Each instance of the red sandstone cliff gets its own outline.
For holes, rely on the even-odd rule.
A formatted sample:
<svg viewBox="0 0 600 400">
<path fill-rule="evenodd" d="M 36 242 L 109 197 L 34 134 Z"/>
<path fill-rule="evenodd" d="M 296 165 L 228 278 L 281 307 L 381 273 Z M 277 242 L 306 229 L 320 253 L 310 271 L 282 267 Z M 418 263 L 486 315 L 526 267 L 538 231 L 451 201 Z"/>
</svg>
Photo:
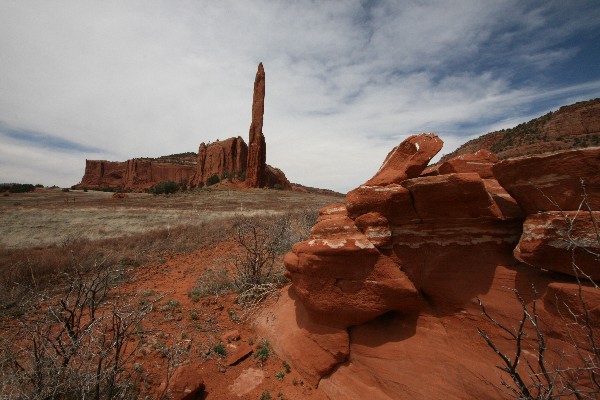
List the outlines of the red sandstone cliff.
<svg viewBox="0 0 600 400">
<path fill-rule="evenodd" d="M 599 244 L 593 227 L 600 219 L 600 147 L 499 161 L 489 152 L 460 156 L 422 175 L 423 169 L 440 148 L 437 137 L 429 134 L 412 136 L 392 151 L 374 178 L 347 194 L 345 202 L 323 208 L 308 240 L 295 244 L 284 260 L 292 286 L 281 293 L 281 299 L 262 314 L 257 323 L 258 334 L 268 337 L 275 350 L 312 384 L 334 399 L 486 399 L 502 397 L 498 356 L 476 331 L 482 327 L 502 350 L 513 358 L 515 346 L 498 327 L 483 317 L 477 298 L 485 304 L 488 312 L 509 326 L 517 326 L 523 311 L 512 290 L 518 290 L 531 311 L 534 286 L 537 293 L 536 309 L 545 339 L 547 366 L 556 366 L 567 358 L 573 367 L 582 360 L 572 353 L 590 349 L 570 347 L 572 332 L 566 330 L 565 310 L 581 315 L 583 311 L 578 296 L 583 293 L 592 316 L 591 329 L 600 329 L 600 290 L 584 283 L 580 291 L 571 262 L 593 278 L 600 278 Z M 537 370 L 536 335 L 528 324 L 520 371 L 528 377 L 527 361 Z M 591 212 L 577 212 L 584 199 Z M 588 196 L 583 198 L 582 180 Z M 586 377 L 576 384 L 584 386 Z"/>
<path fill-rule="evenodd" d="M 248 148 L 246 144 L 242 138 L 238 136 L 237 138 L 230 138 L 223 141 L 217 141 L 208 145 L 201 143 L 199 149 L 196 173 L 192 183 L 195 188 L 201 182 L 205 183 L 211 176 L 216 175 L 220 178 L 227 174 L 231 177 L 236 177 L 241 176 L 245 172 L 247 160 Z"/>
<path fill-rule="evenodd" d="M 196 166 L 192 165 L 169 163 L 163 163 L 145 159 L 132 159 L 124 162 L 114 162 L 102 160 L 86 160 L 86 166 L 84 175 L 81 182 L 77 186 L 81 188 L 100 189 L 119 189 L 129 191 L 142 191 L 150 188 L 157 183 L 165 181 L 173 181 L 187 185 L 192 179 L 195 173 Z"/>
</svg>

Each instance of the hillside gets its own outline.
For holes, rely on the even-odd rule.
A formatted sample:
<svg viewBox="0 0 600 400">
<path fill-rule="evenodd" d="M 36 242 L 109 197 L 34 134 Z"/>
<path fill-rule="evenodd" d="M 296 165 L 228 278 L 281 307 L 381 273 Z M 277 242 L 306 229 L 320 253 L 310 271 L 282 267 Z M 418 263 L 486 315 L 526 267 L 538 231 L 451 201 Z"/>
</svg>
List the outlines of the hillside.
<svg viewBox="0 0 600 400">
<path fill-rule="evenodd" d="M 441 161 L 445 161 L 456 156 L 475 152 L 481 149 L 488 149 L 497 155 L 501 159 L 578 148 L 582 148 L 600 145 L 600 98 L 589 100 L 562 107 L 558 110 L 551 112 L 527 122 L 520 124 L 513 128 L 488 133 L 465 143 L 453 152 L 442 157 Z"/>
</svg>

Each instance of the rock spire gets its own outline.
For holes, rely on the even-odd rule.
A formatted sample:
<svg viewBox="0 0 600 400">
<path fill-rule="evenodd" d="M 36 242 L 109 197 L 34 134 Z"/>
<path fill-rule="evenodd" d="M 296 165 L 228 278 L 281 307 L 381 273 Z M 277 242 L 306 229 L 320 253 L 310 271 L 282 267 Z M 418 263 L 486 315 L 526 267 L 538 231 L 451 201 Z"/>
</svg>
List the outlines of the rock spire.
<svg viewBox="0 0 600 400">
<path fill-rule="evenodd" d="M 262 63 L 260 63 L 255 78 L 252 111 L 252 121 L 249 133 L 249 143 L 247 164 L 246 173 L 246 182 L 249 187 L 265 187 L 266 153 L 266 142 L 262 131 L 263 123 L 265 88 L 265 73 Z"/>
</svg>

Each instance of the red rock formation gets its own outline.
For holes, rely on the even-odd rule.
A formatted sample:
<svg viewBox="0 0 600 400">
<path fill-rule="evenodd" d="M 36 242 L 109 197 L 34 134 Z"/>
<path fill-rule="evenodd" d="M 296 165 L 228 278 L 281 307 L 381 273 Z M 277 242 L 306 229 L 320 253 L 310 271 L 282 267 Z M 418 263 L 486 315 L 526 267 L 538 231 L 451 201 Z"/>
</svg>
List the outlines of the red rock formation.
<svg viewBox="0 0 600 400">
<path fill-rule="evenodd" d="M 174 181 L 178 183 L 188 184 L 194 175 L 195 171 L 195 165 L 167 163 L 163 163 L 145 159 L 133 159 L 125 162 L 115 162 L 100 160 L 86 160 L 86 169 L 83 177 L 81 183 L 77 185 L 79 188 L 102 189 L 108 188 L 113 189 L 120 189 L 130 191 L 142 191 L 151 187 L 160 182 L 167 181 Z"/>
<path fill-rule="evenodd" d="M 248 187 L 265 187 L 266 159 L 266 142 L 262 131 L 263 125 L 264 104 L 265 90 L 265 73 L 262 63 L 259 63 L 258 70 L 255 78 L 252 111 L 252 121 L 249 132 L 249 142 L 248 157 L 246 173 L 246 183 Z"/>
<path fill-rule="evenodd" d="M 551 272 L 569 273 L 571 251 L 562 241 L 567 230 L 579 245 L 597 253 L 600 249 L 591 218 L 598 218 L 600 212 L 577 215 L 571 229 L 562 217 L 575 217 L 573 213 L 537 213 L 538 209 L 528 202 L 531 191 L 521 193 L 511 177 L 541 176 L 546 188 L 554 188 L 555 182 L 570 182 L 580 174 L 591 177 L 594 155 L 585 152 L 561 153 L 560 160 L 543 160 L 534 165 L 553 165 L 553 175 L 517 159 L 492 169 L 504 171 L 500 183 L 489 176 L 489 166 L 471 168 L 463 161 L 448 164 L 460 172 L 417 177 L 424 167 L 417 159 L 427 159 L 431 151 L 418 149 L 410 142 L 397 147 L 412 149 L 401 157 L 395 149 L 376 177 L 382 183 L 364 185 L 348 193 L 345 203 L 323 208 L 308 240 L 296 244 L 284 260 L 292 285 L 281 302 L 259 320 L 258 327 L 296 367 L 331 398 L 418 399 L 475 399 L 500 397 L 497 356 L 477 334 L 477 328 L 483 328 L 499 347 L 511 356 L 514 343 L 506 339 L 501 330 L 483 317 L 476 298 L 484 301 L 488 312 L 510 326 L 516 326 L 523 312 L 511 289 L 517 289 L 530 308 L 533 296 L 532 284 L 537 290 L 537 315 L 544 323 L 547 362 L 551 365 L 561 360 L 569 349 L 570 337 L 562 317 L 569 314 L 567 308 L 576 313 L 583 312 L 579 298 L 579 287 L 572 277 Z M 600 260 L 578 249 L 575 258 L 583 271 L 596 277 L 600 270 Z M 600 316 L 600 290 L 585 286 L 581 289 L 594 316 Z M 317 346 L 310 336 L 327 328 L 331 329 L 326 341 Z M 349 354 L 336 366 L 335 349 L 345 349 L 349 342 Z M 590 205 L 595 209 L 599 188 L 590 183 Z M 524 347 L 535 346 L 535 336 L 530 329 Z M 314 356 L 307 358 L 299 348 L 314 349 Z M 523 225 L 525 214 L 523 210 L 533 210 Z"/>
<path fill-rule="evenodd" d="M 240 136 L 208 144 L 200 143 L 196 162 L 189 160 L 190 153 L 162 157 L 158 159 L 135 159 L 124 162 L 117 162 L 86 160 L 86 169 L 79 188 L 104 188 L 142 191 L 164 181 L 173 181 L 195 188 L 201 183 L 206 184 L 207 180 L 214 175 L 221 178 L 226 175 L 232 178 L 242 178 L 245 174 L 245 183 L 247 187 L 260 188 L 265 187 L 292 190 L 292 186 L 281 169 L 266 165 L 266 142 L 262 131 L 263 123 L 265 88 L 265 75 L 262 62 L 258 68 L 254 85 L 252 113 L 252 121 L 249 133 L 249 147 Z"/>
<path fill-rule="evenodd" d="M 168 394 L 168 398 L 183 400 L 192 400 L 200 398 L 204 395 L 205 385 L 200 373 L 201 369 L 197 366 L 189 365 L 178 366 L 168 382 L 163 382 L 159 388 L 158 393 L 163 393 Z"/>
<path fill-rule="evenodd" d="M 434 134 L 421 134 L 411 136 L 396 147 L 388 154 L 380 169 L 375 176 L 365 183 L 365 185 L 371 185 L 384 186 L 394 183 L 398 183 L 406 179 L 416 177 L 424 170 L 430 160 L 438 153 L 442 146 L 443 142 Z"/>
<path fill-rule="evenodd" d="M 265 168 L 264 180 L 266 188 L 267 187 L 286 190 L 292 190 L 292 185 L 286 177 L 282 170 L 271 166 L 267 164 Z"/>
<path fill-rule="evenodd" d="M 586 212 L 569 211 L 565 212 L 553 212 L 530 214 L 524 224 L 522 236 L 514 252 L 515 258 L 533 267 L 573 275 L 575 266 L 578 270 L 578 274 L 582 272 L 595 280 L 600 280 L 600 261 L 595 254 L 600 254 L 600 245 L 597 234 L 597 228 L 600 221 L 600 212 L 596 211 L 590 213 Z"/>
<path fill-rule="evenodd" d="M 193 186 L 196 187 L 200 182 L 205 183 L 212 176 L 216 174 L 220 179 L 226 174 L 233 178 L 242 175 L 245 171 L 247 161 L 248 149 L 246 144 L 240 136 L 236 138 L 230 138 L 223 141 L 217 141 L 208 145 L 201 143 L 199 149 L 196 173 L 193 180 Z"/>
<path fill-rule="evenodd" d="M 474 172 L 478 173 L 483 178 L 493 178 L 492 166 L 498 162 L 498 158 L 488 150 L 482 149 L 474 153 L 470 154 L 464 154 L 451 159 L 441 164 L 438 168 L 439 174 Z"/>
<path fill-rule="evenodd" d="M 519 158 L 509 159 L 494 165 L 493 170 L 494 174 L 500 183 L 528 214 L 540 211 L 562 211 L 576 210 L 582 205 L 583 197 L 582 180 L 588 194 L 587 200 L 593 209 L 600 209 L 600 147 L 594 147 Z"/>
</svg>

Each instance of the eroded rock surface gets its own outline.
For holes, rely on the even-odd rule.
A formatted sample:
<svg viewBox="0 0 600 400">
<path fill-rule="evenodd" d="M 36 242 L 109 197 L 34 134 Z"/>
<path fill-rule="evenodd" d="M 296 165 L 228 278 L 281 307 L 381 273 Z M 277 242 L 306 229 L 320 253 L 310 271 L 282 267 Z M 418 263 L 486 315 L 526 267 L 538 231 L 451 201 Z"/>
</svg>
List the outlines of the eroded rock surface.
<svg viewBox="0 0 600 400">
<path fill-rule="evenodd" d="M 376 175 L 364 184 L 368 186 L 383 186 L 395 183 L 399 183 L 406 179 L 416 177 L 423 171 L 431 159 L 439 152 L 442 147 L 443 143 L 435 134 L 420 134 L 411 136 L 396 147 L 389 153 Z"/>
<path fill-rule="evenodd" d="M 580 315 L 586 310 L 581 307 L 580 292 L 588 299 L 590 315 L 598 316 L 600 290 L 585 285 L 581 290 L 569 272 L 572 243 L 597 254 L 600 249 L 595 228 L 599 215 L 595 201 L 600 192 L 596 186 L 597 154 L 591 149 L 535 158 L 539 163 L 527 159 L 509 160 L 497 164 L 493 154 L 484 152 L 449 161 L 444 168 L 430 169 L 427 176 L 421 175 L 439 140 L 428 133 L 425 140 L 432 146 L 416 146 L 415 135 L 393 150 L 380 170 L 372 180 L 348 193 L 344 203 L 323 208 L 309 238 L 295 245 L 285 258 L 286 274 L 292 280 L 293 308 L 289 299 L 271 306 L 278 331 L 269 335 L 297 368 L 332 399 L 475 399 L 500 397 L 497 365 L 500 361 L 476 331 L 482 327 L 502 349 L 514 349 L 514 343 L 506 339 L 499 328 L 483 317 L 478 298 L 484 303 L 488 312 L 510 326 L 517 326 L 523 311 L 515 295 L 515 289 L 530 308 L 535 295 L 537 316 L 544 322 L 547 343 L 546 357 L 549 363 L 560 363 L 571 340 L 563 318 L 570 310 Z M 566 208 L 581 202 L 581 194 L 570 193 L 580 176 L 587 177 L 587 200 L 592 212 L 538 212 L 545 209 L 530 199 L 532 182 L 523 183 L 525 176 L 544 183 Z M 345 356 L 303 360 L 296 347 L 309 348 L 305 343 L 316 331 L 333 328 L 335 340 L 320 345 L 321 350 L 349 346 Z M 577 262 L 585 273 L 597 277 L 600 262 L 592 253 L 576 252 Z M 284 311 L 296 314 L 296 324 L 289 323 L 290 316 L 280 317 Z M 530 350 L 524 357 L 534 357 L 536 352 Z M 555 180 L 567 189 L 559 191 Z M 348 332 L 348 343 L 341 332 Z M 564 241 L 565 233 L 573 242 Z M 528 330 L 529 339 L 536 335 Z"/>
<path fill-rule="evenodd" d="M 220 178 L 225 176 L 234 177 L 240 177 L 244 172 L 246 167 L 248 152 L 248 147 L 242 138 L 238 136 L 235 138 L 230 138 L 223 141 L 217 141 L 208 145 L 201 143 L 199 147 L 197 167 L 192 186 L 196 187 L 201 182 L 205 184 L 210 177 L 214 175 Z"/>
<path fill-rule="evenodd" d="M 567 211 L 585 208 L 583 187 L 587 193 L 587 201 L 592 209 L 596 210 L 600 209 L 600 147 L 595 147 L 584 149 L 570 150 L 547 154 L 505 160 L 493 166 L 493 171 L 496 178 L 527 214 L 549 211 Z"/>
</svg>

